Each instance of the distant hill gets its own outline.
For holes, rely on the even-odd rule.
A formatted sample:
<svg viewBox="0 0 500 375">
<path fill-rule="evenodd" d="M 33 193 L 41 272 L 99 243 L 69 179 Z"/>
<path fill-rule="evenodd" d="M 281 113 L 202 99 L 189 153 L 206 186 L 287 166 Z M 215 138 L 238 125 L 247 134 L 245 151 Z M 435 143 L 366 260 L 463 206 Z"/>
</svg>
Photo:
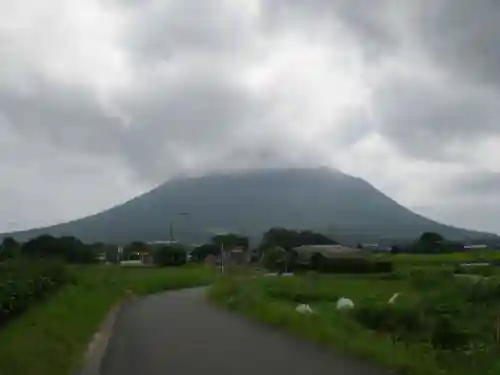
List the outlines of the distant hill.
<svg viewBox="0 0 500 375">
<path fill-rule="evenodd" d="M 98 214 L 55 226 L 9 234 L 22 241 L 46 233 L 56 236 L 72 235 L 88 242 L 100 241 L 114 243 L 124 243 L 134 240 L 161 240 L 169 238 L 169 227 L 172 223 L 174 236 L 180 239 L 199 242 L 206 240 L 213 232 L 236 231 L 256 239 L 267 229 L 277 226 L 293 229 L 310 229 L 324 233 L 342 242 L 353 243 L 370 241 L 387 242 L 415 238 L 425 231 L 435 231 L 450 239 L 483 238 L 488 234 L 448 226 L 428 219 L 412 212 L 385 195 L 363 180 L 326 168 L 308 169 L 286 169 L 264 170 L 172 180 L 137 198 Z"/>
</svg>

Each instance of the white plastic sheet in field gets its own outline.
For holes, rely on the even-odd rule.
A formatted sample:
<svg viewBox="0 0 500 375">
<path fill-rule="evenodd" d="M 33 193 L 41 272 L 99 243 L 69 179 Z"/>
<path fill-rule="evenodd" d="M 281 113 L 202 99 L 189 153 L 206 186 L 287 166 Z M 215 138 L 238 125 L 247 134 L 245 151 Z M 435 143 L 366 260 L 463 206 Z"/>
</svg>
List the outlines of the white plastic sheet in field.
<svg viewBox="0 0 500 375">
<path fill-rule="evenodd" d="M 313 311 L 309 305 L 305 304 L 301 304 L 296 307 L 296 311 L 302 314 L 314 313 L 313 312 Z"/>
<path fill-rule="evenodd" d="M 390 304 L 394 304 L 400 295 L 402 293 L 397 292 L 399 293 L 395 293 L 389 300 L 388 303 Z"/>
<path fill-rule="evenodd" d="M 338 310 L 351 309 L 355 307 L 354 302 L 350 299 L 343 297 L 341 297 L 337 302 L 336 306 Z"/>
</svg>

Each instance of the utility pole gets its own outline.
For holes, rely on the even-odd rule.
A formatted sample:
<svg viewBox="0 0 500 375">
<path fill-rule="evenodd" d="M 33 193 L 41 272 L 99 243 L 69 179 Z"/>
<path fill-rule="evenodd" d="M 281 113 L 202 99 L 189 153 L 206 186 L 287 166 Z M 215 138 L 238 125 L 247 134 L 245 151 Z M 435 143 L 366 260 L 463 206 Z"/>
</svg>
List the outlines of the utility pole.
<svg viewBox="0 0 500 375">
<path fill-rule="evenodd" d="M 220 259 L 221 271 L 221 275 L 225 274 L 224 273 L 224 246 L 223 241 L 221 241 L 220 254 Z"/>
</svg>

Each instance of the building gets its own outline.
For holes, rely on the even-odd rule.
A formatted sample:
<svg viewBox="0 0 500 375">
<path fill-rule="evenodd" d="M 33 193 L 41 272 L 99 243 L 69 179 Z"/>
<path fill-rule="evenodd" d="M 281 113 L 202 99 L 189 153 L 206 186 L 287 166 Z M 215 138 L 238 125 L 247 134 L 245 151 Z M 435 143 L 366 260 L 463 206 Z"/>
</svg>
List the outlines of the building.
<svg viewBox="0 0 500 375">
<path fill-rule="evenodd" d="M 309 262 L 311 257 L 317 254 L 319 254 L 327 258 L 333 259 L 338 258 L 362 258 L 367 256 L 370 253 L 362 249 L 354 248 L 341 245 L 303 245 L 294 248 L 291 250 L 297 253 L 299 263 L 305 262 Z"/>
<path fill-rule="evenodd" d="M 241 265 L 248 264 L 251 259 L 251 254 L 247 249 L 236 247 L 229 250 L 224 250 L 223 260 L 225 265 Z M 215 255 L 208 255 L 205 259 L 205 264 L 210 265 L 221 265 L 221 254 L 219 253 Z"/>
<path fill-rule="evenodd" d="M 466 245 L 465 244 L 464 249 L 469 250 L 484 250 L 488 249 L 488 245 L 484 244 L 476 244 L 474 245 Z"/>
<path fill-rule="evenodd" d="M 237 265 L 241 265 L 246 264 L 250 262 L 250 252 L 243 248 L 239 247 L 236 247 L 226 252 L 226 262 L 229 264 Z"/>
</svg>

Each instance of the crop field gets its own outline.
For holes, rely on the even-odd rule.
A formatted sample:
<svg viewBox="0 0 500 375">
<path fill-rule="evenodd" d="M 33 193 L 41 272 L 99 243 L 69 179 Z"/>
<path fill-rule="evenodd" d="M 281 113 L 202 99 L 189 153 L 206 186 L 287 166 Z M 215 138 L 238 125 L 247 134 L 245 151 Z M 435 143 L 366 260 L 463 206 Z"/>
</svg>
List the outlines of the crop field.
<svg viewBox="0 0 500 375">
<path fill-rule="evenodd" d="M 219 281 L 210 291 L 210 298 L 220 305 L 247 316 L 291 332 L 299 336 L 360 358 L 369 360 L 401 374 L 438 375 L 500 374 L 500 316 L 500 281 L 494 277 L 482 278 L 456 277 L 448 267 L 423 267 L 419 264 L 412 269 L 402 265 L 394 273 L 379 275 L 323 275 L 314 272 L 299 276 L 262 278 L 249 280 L 236 280 L 229 278 Z M 347 310 L 337 310 L 336 303 L 343 296 L 354 301 L 355 307 Z M 308 304 L 314 312 L 302 314 L 296 311 L 298 304 Z M 394 303 L 387 303 L 395 293 L 400 293 Z"/>
</svg>

